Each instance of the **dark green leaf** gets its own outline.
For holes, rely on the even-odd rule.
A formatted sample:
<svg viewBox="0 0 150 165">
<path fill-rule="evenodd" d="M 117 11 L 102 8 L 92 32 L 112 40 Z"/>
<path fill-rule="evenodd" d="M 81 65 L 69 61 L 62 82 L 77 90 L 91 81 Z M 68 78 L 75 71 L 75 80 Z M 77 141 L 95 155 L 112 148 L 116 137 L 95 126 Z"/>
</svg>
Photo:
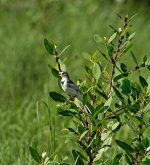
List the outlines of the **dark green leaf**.
<svg viewBox="0 0 150 165">
<path fill-rule="evenodd" d="M 29 146 L 29 150 L 31 155 L 36 162 L 41 163 L 41 158 L 42 158 L 39 154 L 33 147 Z"/>
<path fill-rule="evenodd" d="M 77 113 L 72 111 L 66 110 L 58 110 L 57 113 L 58 114 L 62 116 L 73 116 L 77 114 Z"/>
<path fill-rule="evenodd" d="M 130 52 L 134 61 L 137 66 L 138 64 L 138 63 L 134 53 L 132 51 Z"/>
<path fill-rule="evenodd" d="M 84 165 L 84 163 L 82 159 L 78 153 L 80 153 L 75 150 L 72 150 L 72 153 L 75 161 L 75 165 Z"/>
<path fill-rule="evenodd" d="M 110 28 L 114 30 L 114 32 L 118 32 L 116 31 L 118 30 L 111 25 L 109 25 Z"/>
<path fill-rule="evenodd" d="M 51 72 L 56 78 L 60 78 L 60 76 L 59 71 L 54 68 L 50 65 L 48 65 L 51 71 Z"/>
<path fill-rule="evenodd" d="M 110 165 L 118 165 L 123 154 L 124 153 L 121 153 L 117 154 L 113 160 L 112 164 Z"/>
<path fill-rule="evenodd" d="M 113 85 L 114 92 L 115 92 L 117 97 L 118 97 L 121 102 L 124 102 L 124 99 L 122 95 L 119 90 L 115 87 Z"/>
<path fill-rule="evenodd" d="M 128 76 L 128 74 L 127 73 L 123 73 L 118 75 L 114 78 L 114 82 L 115 82 L 124 77 Z"/>
<path fill-rule="evenodd" d="M 120 67 L 123 72 L 127 72 L 127 66 L 123 63 L 121 63 Z"/>
<path fill-rule="evenodd" d="M 64 102 L 68 100 L 62 95 L 56 92 L 49 92 L 49 96 L 55 101 L 58 102 Z"/>
<path fill-rule="evenodd" d="M 73 129 L 69 127 L 66 128 L 66 129 L 75 134 L 77 134 L 77 132 Z"/>
<path fill-rule="evenodd" d="M 87 66 L 85 66 L 85 69 L 88 74 L 93 77 L 92 70 Z"/>
<path fill-rule="evenodd" d="M 108 98 L 106 95 L 107 94 L 105 94 L 100 91 L 96 89 L 96 92 L 102 96 L 106 101 Z"/>
<path fill-rule="evenodd" d="M 150 65 L 148 65 L 147 68 L 148 69 L 150 70 Z"/>
<path fill-rule="evenodd" d="M 139 80 L 143 88 L 148 86 L 148 84 L 146 80 L 143 78 L 145 77 L 139 76 Z"/>
<path fill-rule="evenodd" d="M 140 109 L 140 104 L 141 103 L 137 102 L 133 104 L 128 108 L 134 113 L 137 113 Z"/>
<path fill-rule="evenodd" d="M 88 107 L 92 114 L 93 114 L 94 111 L 94 107 L 88 102 L 86 102 L 86 106 Z"/>
<path fill-rule="evenodd" d="M 107 47 L 109 55 L 112 57 L 112 55 L 111 55 L 114 49 L 113 46 L 109 46 Z"/>
<path fill-rule="evenodd" d="M 130 145 L 125 142 L 119 140 L 115 140 L 115 141 L 119 147 L 120 147 L 128 153 L 130 153 L 134 152 L 134 150 Z"/>
<path fill-rule="evenodd" d="M 149 146 L 149 140 L 146 136 L 145 138 L 143 138 L 141 142 L 145 148 L 148 148 Z"/>
<path fill-rule="evenodd" d="M 141 165 L 150 165 L 150 159 L 145 159 L 142 163 Z"/>
<path fill-rule="evenodd" d="M 130 81 L 128 79 L 124 79 L 123 81 L 122 79 L 122 85 L 121 86 L 122 92 L 123 94 L 127 94 L 131 93 L 131 88 Z"/>
<path fill-rule="evenodd" d="M 132 161 L 131 160 L 127 154 L 125 154 L 125 158 L 127 162 L 129 165 L 133 165 Z"/>
<path fill-rule="evenodd" d="M 44 44 L 46 49 L 49 54 L 54 55 L 55 48 L 54 44 L 50 43 L 47 39 L 44 39 Z"/>
<path fill-rule="evenodd" d="M 143 58 L 143 62 L 144 64 L 147 60 L 147 56 L 144 56 Z"/>
</svg>

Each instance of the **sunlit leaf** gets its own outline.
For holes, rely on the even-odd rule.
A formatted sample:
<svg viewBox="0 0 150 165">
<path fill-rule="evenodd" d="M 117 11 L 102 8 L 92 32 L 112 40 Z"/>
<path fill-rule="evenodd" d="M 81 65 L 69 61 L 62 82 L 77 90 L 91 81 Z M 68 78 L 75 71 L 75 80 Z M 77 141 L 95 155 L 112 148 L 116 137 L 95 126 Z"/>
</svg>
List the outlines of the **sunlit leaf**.
<svg viewBox="0 0 150 165">
<path fill-rule="evenodd" d="M 79 139 L 80 140 L 86 136 L 86 135 L 89 131 L 90 130 L 85 130 L 87 131 L 84 131 L 81 135 Z"/>
<path fill-rule="evenodd" d="M 115 38 L 117 34 L 117 32 L 116 32 L 109 38 L 108 43 L 112 42 Z"/>
<path fill-rule="evenodd" d="M 135 32 L 131 34 L 128 38 L 129 41 L 132 40 L 136 33 Z"/>
<path fill-rule="evenodd" d="M 100 77 L 101 72 L 99 64 L 95 63 L 93 67 L 93 74 L 94 78 L 98 80 Z"/>
<path fill-rule="evenodd" d="M 56 92 L 49 92 L 49 96 L 55 101 L 58 102 L 64 102 L 68 100 L 62 95 Z"/>
</svg>

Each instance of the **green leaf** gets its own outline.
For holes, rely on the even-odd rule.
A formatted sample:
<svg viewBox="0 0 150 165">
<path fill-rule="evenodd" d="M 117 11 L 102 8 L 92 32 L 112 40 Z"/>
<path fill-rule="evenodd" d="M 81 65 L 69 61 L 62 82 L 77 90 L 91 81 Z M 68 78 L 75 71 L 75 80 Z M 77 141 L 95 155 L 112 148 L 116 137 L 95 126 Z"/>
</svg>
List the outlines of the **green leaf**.
<svg viewBox="0 0 150 165">
<path fill-rule="evenodd" d="M 80 140 L 85 137 L 85 136 L 89 131 L 90 130 L 85 130 L 87 131 L 84 131 L 81 135 L 79 139 Z"/>
<path fill-rule="evenodd" d="M 134 113 L 137 113 L 140 109 L 140 103 L 138 102 L 136 102 L 133 104 L 128 108 Z"/>
<path fill-rule="evenodd" d="M 89 75 L 93 77 L 92 70 L 87 66 L 85 66 L 85 70 Z"/>
<path fill-rule="evenodd" d="M 132 51 L 130 52 L 134 61 L 137 66 L 138 64 L 138 63 L 135 55 Z"/>
<path fill-rule="evenodd" d="M 110 28 L 114 30 L 114 32 L 118 32 L 116 31 L 118 30 L 111 25 L 109 25 Z"/>
<path fill-rule="evenodd" d="M 123 72 L 127 72 L 127 66 L 123 63 L 121 63 L 120 67 Z"/>
<path fill-rule="evenodd" d="M 132 40 L 136 33 L 135 32 L 131 34 L 128 38 L 129 41 Z"/>
<path fill-rule="evenodd" d="M 55 101 L 58 102 L 64 102 L 68 100 L 62 95 L 56 92 L 49 92 L 49 96 Z"/>
<path fill-rule="evenodd" d="M 150 165 L 150 159 L 145 159 L 142 163 L 141 165 Z"/>
<path fill-rule="evenodd" d="M 103 41 L 102 36 L 101 38 L 98 34 L 94 34 L 94 36 L 93 37 L 95 42 L 98 43 L 102 43 Z"/>
<path fill-rule="evenodd" d="M 68 110 L 60 110 L 60 108 L 57 112 L 57 114 L 58 114 L 62 116 L 74 116 L 78 113 Z"/>
<path fill-rule="evenodd" d="M 145 77 L 139 76 L 139 80 L 143 88 L 146 87 L 148 87 L 148 83 L 147 82 L 144 78 Z"/>
<path fill-rule="evenodd" d="M 74 150 L 72 150 L 72 154 L 74 158 L 75 162 L 74 165 L 84 165 L 84 163 L 81 157 L 80 156 L 78 151 Z"/>
<path fill-rule="evenodd" d="M 116 32 L 109 38 L 108 43 L 112 42 L 115 38 L 117 34 L 117 32 Z"/>
<path fill-rule="evenodd" d="M 106 54 L 105 54 L 100 50 L 98 49 L 100 53 L 105 59 L 111 63 L 111 61 L 107 58 Z"/>
<path fill-rule="evenodd" d="M 60 76 L 59 71 L 54 68 L 50 65 L 47 66 L 50 68 L 51 72 L 56 78 L 60 78 Z"/>
<path fill-rule="evenodd" d="M 41 158 L 42 158 L 39 154 L 33 147 L 29 146 L 29 150 L 32 157 L 36 162 L 41 163 Z"/>
<path fill-rule="evenodd" d="M 113 133 L 114 133 L 120 129 L 121 128 L 121 124 L 118 122 L 117 122 L 113 124 L 111 130 L 112 128 Z"/>
<path fill-rule="evenodd" d="M 124 102 L 124 99 L 122 95 L 119 90 L 115 87 L 113 85 L 114 92 L 115 92 L 117 97 L 118 97 L 121 102 Z"/>
<path fill-rule="evenodd" d="M 54 55 L 55 47 L 55 45 L 51 43 L 46 39 L 44 39 L 44 44 L 46 49 L 49 54 Z"/>
<path fill-rule="evenodd" d="M 100 95 L 106 100 L 108 99 L 107 95 L 96 89 L 95 91 Z"/>
<path fill-rule="evenodd" d="M 111 165 L 118 165 L 120 162 L 121 156 L 122 158 L 123 153 L 118 153 L 120 154 L 117 154 L 113 160 L 113 161 Z"/>
<path fill-rule="evenodd" d="M 127 162 L 129 165 L 133 165 L 132 161 L 131 160 L 127 154 L 125 154 L 125 158 Z"/>
<path fill-rule="evenodd" d="M 101 72 L 99 64 L 95 63 L 93 67 L 93 74 L 94 78 L 98 80 L 100 78 Z"/>
<path fill-rule="evenodd" d="M 115 141 L 119 147 L 120 147 L 128 153 L 130 153 L 134 152 L 134 150 L 130 145 L 125 142 L 119 140 L 115 140 Z"/>
<path fill-rule="evenodd" d="M 114 82 L 118 81 L 118 80 L 127 76 L 129 75 L 126 73 L 122 73 L 118 75 L 114 78 Z"/>
<path fill-rule="evenodd" d="M 108 106 L 109 107 L 111 105 L 112 101 L 112 97 L 109 97 L 107 101 L 105 102 L 104 106 Z"/>
<path fill-rule="evenodd" d="M 135 132 L 137 132 L 136 128 L 134 124 L 135 123 L 131 123 L 133 122 L 129 119 L 127 118 L 129 117 L 125 116 L 124 119 L 127 125 Z"/>
<path fill-rule="evenodd" d="M 133 45 L 133 43 L 130 44 L 126 47 L 124 51 L 125 53 L 129 51 Z"/>
<path fill-rule="evenodd" d="M 66 128 L 66 129 L 71 132 L 75 134 L 77 134 L 77 132 L 73 129 L 69 127 Z"/>
<path fill-rule="evenodd" d="M 123 81 L 122 79 L 122 85 L 121 86 L 122 92 L 123 94 L 127 94 L 131 93 L 131 84 L 129 80 L 128 79 L 124 79 Z"/>
<path fill-rule="evenodd" d="M 147 60 L 147 58 L 146 54 L 143 58 L 143 62 L 144 64 Z"/>
</svg>

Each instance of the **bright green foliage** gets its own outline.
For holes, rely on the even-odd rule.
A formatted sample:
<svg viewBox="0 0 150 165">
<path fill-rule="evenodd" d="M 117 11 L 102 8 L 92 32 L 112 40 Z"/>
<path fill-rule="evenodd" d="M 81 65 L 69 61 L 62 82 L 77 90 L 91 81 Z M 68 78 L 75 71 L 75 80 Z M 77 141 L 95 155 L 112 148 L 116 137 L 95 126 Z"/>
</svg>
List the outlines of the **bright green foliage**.
<svg viewBox="0 0 150 165">
<path fill-rule="evenodd" d="M 146 164 L 149 160 L 149 141 L 148 137 L 145 137 L 144 133 L 150 125 L 146 118 L 147 113 L 144 109 L 148 106 L 150 99 L 150 92 L 148 88 L 149 84 L 143 76 L 136 76 L 140 79 L 137 82 L 132 79 L 132 74 L 138 71 L 142 68 L 146 69 L 150 66 L 145 56 L 143 59 L 142 64 L 139 65 L 133 52 L 131 54 L 136 66 L 129 67 L 127 62 L 122 62 L 119 66 L 122 56 L 128 59 L 128 53 L 133 45 L 132 41 L 135 33 L 130 34 L 130 19 L 127 14 L 125 17 L 119 16 L 119 17 L 123 22 L 120 32 L 116 30 L 108 39 L 104 38 L 103 46 L 105 47 L 106 51 L 102 52 L 98 47 L 101 58 L 99 58 L 98 52 L 91 54 L 84 54 L 84 56 L 89 56 L 85 59 L 89 62 L 85 67 L 85 71 L 87 77 L 87 81 L 81 80 L 80 85 L 84 92 L 83 102 L 80 105 L 75 98 L 75 100 L 67 100 L 63 95 L 56 92 L 50 92 L 49 94 L 50 98 L 56 102 L 61 102 L 62 104 L 57 105 L 57 115 L 64 117 L 64 129 L 71 133 L 71 134 L 66 135 L 66 139 L 71 143 L 76 144 L 78 149 L 73 149 L 72 153 L 74 160 L 74 164 L 79 165 L 89 164 L 88 165 L 104 163 L 105 161 L 113 165 L 121 164 L 123 156 L 127 164 L 137 165 L 138 164 Z M 115 140 L 115 135 L 125 128 L 125 124 L 134 135 L 126 142 L 123 137 Z M 112 146 L 117 150 L 118 146 L 122 149 L 122 153 L 114 153 L 116 156 L 105 159 L 105 154 L 111 150 Z M 50 68 L 56 78 L 57 77 L 60 82 L 60 77 L 57 76 L 59 71 L 51 66 Z M 84 113 L 84 104 L 86 104 L 90 110 L 91 114 Z M 55 156 L 49 160 L 53 163 L 53 159 L 57 157 L 57 153 L 54 153 Z M 31 153 L 34 158 L 36 154 Z M 59 59 L 56 59 L 56 63 L 58 63 Z M 102 61 L 109 62 L 103 64 Z M 70 123 L 66 121 L 70 119 Z M 56 159 L 61 164 L 60 160 Z M 59 69 L 61 70 L 61 64 Z"/>
</svg>

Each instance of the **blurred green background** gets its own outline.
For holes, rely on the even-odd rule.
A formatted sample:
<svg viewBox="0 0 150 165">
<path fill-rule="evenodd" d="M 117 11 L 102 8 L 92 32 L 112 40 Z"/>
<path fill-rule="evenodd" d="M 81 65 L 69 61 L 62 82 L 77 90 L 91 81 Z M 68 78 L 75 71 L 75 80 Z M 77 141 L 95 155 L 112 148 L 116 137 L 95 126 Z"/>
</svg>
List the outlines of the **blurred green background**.
<svg viewBox="0 0 150 165">
<path fill-rule="evenodd" d="M 138 14 L 132 23 L 134 24 L 132 31 L 136 31 L 136 36 L 134 39 L 134 45 L 132 49 L 140 60 L 145 55 L 149 56 L 150 52 L 149 46 L 150 44 L 149 37 L 150 39 L 150 2 L 147 0 L 139 1 L 141 0 L 43 0 L 28 0 L 24 1 L 16 0 L 0 0 L 0 164 L 34 164 L 29 153 L 28 146 L 31 145 L 35 147 L 40 153 L 44 151 L 49 151 L 50 144 L 49 137 L 49 121 L 48 114 L 45 108 L 40 105 L 39 112 L 39 121 L 38 123 L 36 103 L 41 100 L 48 101 L 48 92 L 51 90 L 59 90 L 56 81 L 52 76 L 47 65 L 50 64 L 54 65 L 54 59 L 48 56 L 43 44 L 43 39 L 46 38 L 58 45 L 58 51 L 60 51 L 68 45 L 71 45 L 65 53 L 67 69 L 71 73 L 74 80 L 81 78 L 84 67 L 83 66 L 84 62 L 81 55 L 84 52 L 92 53 L 97 49 L 93 40 L 93 34 L 98 34 L 101 36 L 109 36 L 112 32 L 108 25 L 112 25 L 116 26 L 120 25 L 120 21 L 116 15 L 118 13 L 123 14 L 128 14 L 131 16 L 136 13 Z M 52 128 L 56 133 L 56 149 L 63 155 L 69 155 L 71 146 L 70 144 L 64 144 L 65 137 L 60 132 L 63 127 L 63 119 L 56 117 L 55 107 L 51 104 L 51 111 L 53 112 L 51 115 Z M 68 159 L 72 162 L 72 157 Z"/>
</svg>

